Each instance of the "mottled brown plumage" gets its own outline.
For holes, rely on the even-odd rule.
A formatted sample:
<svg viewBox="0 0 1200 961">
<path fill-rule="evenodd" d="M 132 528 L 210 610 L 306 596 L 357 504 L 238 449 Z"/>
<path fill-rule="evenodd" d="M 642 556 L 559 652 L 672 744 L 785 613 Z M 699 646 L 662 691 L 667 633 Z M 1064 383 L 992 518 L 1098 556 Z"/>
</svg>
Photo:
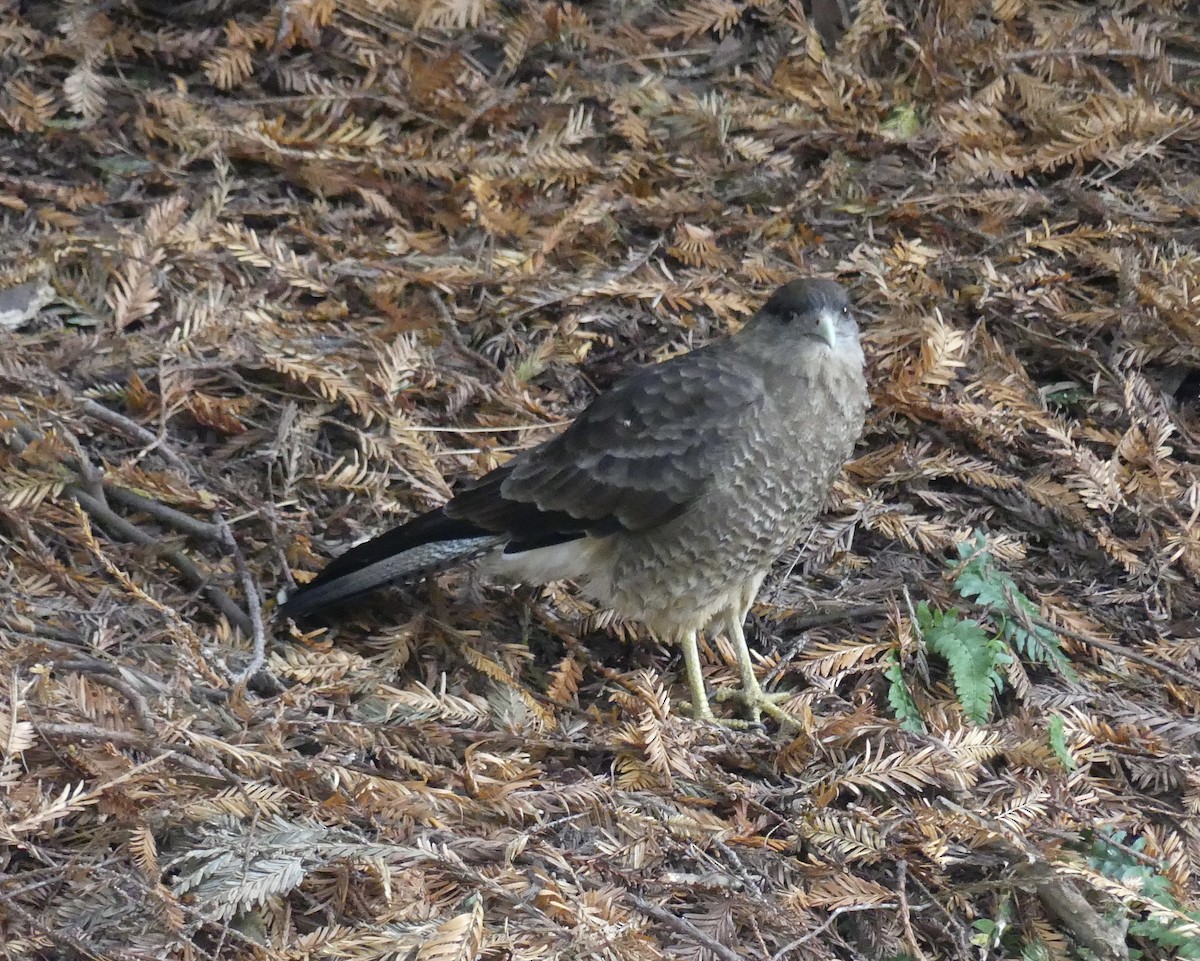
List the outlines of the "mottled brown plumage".
<svg viewBox="0 0 1200 961">
<path fill-rule="evenodd" d="M 487 569 L 507 579 L 535 582 L 572 578 L 595 599 L 682 644 L 696 717 L 712 720 L 695 645 L 697 633 L 712 625 L 726 629 L 738 653 L 743 697 L 756 720 L 761 711 L 788 720 L 758 685 L 741 625 L 767 570 L 813 518 L 861 431 L 867 400 L 858 335 L 843 288 L 831 280 L 797 280 L 780 288 L 736 335 L 636 373 L 596 399 L 563 434 L 516 457 L 440 508 L 350 550 L 288 600 L 283 612 L 298 617 L 343 602 L 387 583 L 422 576 L 469 557 L 484 555 Z"/>
</svg>

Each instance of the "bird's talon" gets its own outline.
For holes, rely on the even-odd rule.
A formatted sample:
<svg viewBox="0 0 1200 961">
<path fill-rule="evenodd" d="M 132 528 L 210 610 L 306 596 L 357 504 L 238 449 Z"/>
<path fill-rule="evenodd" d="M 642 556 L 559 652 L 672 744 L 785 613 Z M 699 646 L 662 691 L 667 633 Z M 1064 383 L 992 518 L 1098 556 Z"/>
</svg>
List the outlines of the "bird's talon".
<svg viewBox="0 0 1200 961">
<path fill-rule="evenodd" d="M 728 718 L 716 716 L 706 701 L 700 710 L 696 710 L 690 701 L 679 701 L 681 707 L 690 714 L 694 721 L 736 731 L 743 731 L 763 728 L 761 721 L 738 718 Z M 724 698 L 714 695 L 717 700 L 727 699 L 738 695 L 737 689 L 723 689 L 723 691 L 732 690 L 732 695 L 727 693 Z"/>
<path fill-rule="evenodd" d="M 757 687 L 750 689 L 727 687 L 717 689 L 714 693 L 714 698 L 719 701 L 736 700 L 742 703 L 753 724 L 760 724 L 764 714 L 776 721 L 784 731 L 795 731 L 801 728 L 800 721 L 779 706 L 789 700 L 791 695 L 785 692 L 776 692 L 768 693 Z"/>
<path fill-rule="evenodd" d="M 733 718 L 716 718 L 715 723 L 720 726 L 729 729 L 737 731 L 759 731 L 763 730 L 763 725 L 759 722 L 752 721 L 747 719 Z"/>
<path fill-rule="evenodd" d="M 690 714 L 693 720 L 702 723 L 722 724 L 721 719 L 717 718 L 706 701 L 699 702 L 699 708 L 693 702 L 688 700 L 681 700 L 679 703 L 681 708 Z"/>
<path fill-rule="evenodd" d="M 781 731 L 791 734 L 798 733 L 802 730 L 802 725 L 798 718 L 787 712 L 775 702 L 761 704 L 760 708 L 779 724 Z"/>
</svg>

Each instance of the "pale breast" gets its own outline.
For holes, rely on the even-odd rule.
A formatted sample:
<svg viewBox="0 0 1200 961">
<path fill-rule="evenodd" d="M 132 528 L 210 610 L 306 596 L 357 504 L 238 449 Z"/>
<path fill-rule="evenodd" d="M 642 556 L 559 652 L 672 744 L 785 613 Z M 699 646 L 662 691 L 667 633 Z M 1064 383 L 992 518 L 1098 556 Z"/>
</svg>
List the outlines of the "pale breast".
<svg viewBox="0 0 1200 961">
<path fill-rule="evenodd" d="M 811 380 L 781 394 L 728 445 L 729 453 L 710 488 L 679 518 L 641 534 L 621 534 L 608 545 L 611 563 L 602 565 L 581 586 L 601 602 L 650 625 L 659 635 L 703 628 L 720 611 L 739 604 L 746 584 L 765 572 L 782 552 L 793 544 L 818 511 L 860 433 L 867 401 L 861 371 L 835 364 L 825 366 Z"/>
</svg>

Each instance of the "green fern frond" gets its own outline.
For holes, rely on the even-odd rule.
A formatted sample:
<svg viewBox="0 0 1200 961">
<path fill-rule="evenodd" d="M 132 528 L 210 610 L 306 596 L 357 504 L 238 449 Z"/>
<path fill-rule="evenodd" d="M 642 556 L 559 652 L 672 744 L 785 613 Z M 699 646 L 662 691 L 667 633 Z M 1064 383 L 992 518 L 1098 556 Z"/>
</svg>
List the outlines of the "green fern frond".
<svg viewBox="0 0 1200 961">
<path fill-rule="evenodd" d="M 894 652 L 884 673 L 889 683 L 888 700 L 902 729 L 917 733 L 923 733 L 926 729 L 917 705 L 904 679 L 898 653 Z"/>
<path fill-rule="evenodd" d="M 1065 736 L 1065 720 L 1062 714 L 1056 713 L 1050 717 L 1048 727 L 1049 742 L 1051 749 L 1065 770 L 1070 771 L 1077 769 L 1077 765 L 1066 743 Z"/>
<path fill-rule="evenodd" d="M 1129 851 L 1140 853 L 1145 845 L 1145 838 L 1129 838 L 1124 832 L 1105 830 L 1097 835 L 1088 854 L 1088 865 L 1107 877 L 1137 891 L 1139 900 L 1144 903 L 1145 917 L 1130 921 L 1129 933 L 1144 938 L 1174 952 L 1171 956 L 1194 961 L 1200 958 L 1200 911 L 1189 911 L 1177 901 L 1171 890 L 1171 880 L 1151 866 L 1136 859 Z"/>
<path fill-rule="evenodd" d="M 1075 676 L 1062 649 L 1060 638 L 1051 630 L 1033 621 L 1040 614 L 1037 605 L 1020 590 L 1011 576 L 997 568 L 984 535 L 977 530 L 972 541 L 958 544 L 959 559 L 962 563 L 954 582 L 959 595 L 986 609 L 998 622 L 999 633 L 1015 651 L 1033 663 L 1045 664 L 1066 678 L 1073 680 Z"/>
<path fill-rule="evenodd" d="M 1000 669 L 1012 660 L 1007 644 L 1000 638 L 989 636 L 977 621 L 961 619 L 956 608 L 945 612 L 931 610 L 927 603 L 921 602 L 917 608 L 918 624 L 929 649 L 947 661 L 958 699 L 967 717 L 974 723 L 981 724 L 989 721 L 993 696 L 1003 690 L 1004 679 Z"/>
</svg>

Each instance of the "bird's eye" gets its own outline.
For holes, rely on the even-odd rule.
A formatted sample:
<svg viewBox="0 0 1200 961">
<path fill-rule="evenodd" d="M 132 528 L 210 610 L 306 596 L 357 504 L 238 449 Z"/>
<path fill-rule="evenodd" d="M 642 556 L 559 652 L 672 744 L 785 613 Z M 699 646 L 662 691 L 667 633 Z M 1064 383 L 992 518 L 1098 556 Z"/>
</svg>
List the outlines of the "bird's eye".
<svg viewBox="0 0 1200 961">
<path fill-rule="evenodd" d="M 841 311 L 842 315 L 848 317 L 851 315 L 851 310 L 850 305 L 846 304 L 848 305 L 844 305 Z"/>
</svg>

